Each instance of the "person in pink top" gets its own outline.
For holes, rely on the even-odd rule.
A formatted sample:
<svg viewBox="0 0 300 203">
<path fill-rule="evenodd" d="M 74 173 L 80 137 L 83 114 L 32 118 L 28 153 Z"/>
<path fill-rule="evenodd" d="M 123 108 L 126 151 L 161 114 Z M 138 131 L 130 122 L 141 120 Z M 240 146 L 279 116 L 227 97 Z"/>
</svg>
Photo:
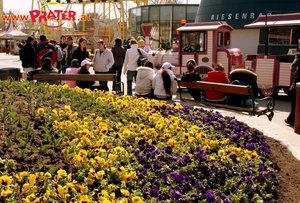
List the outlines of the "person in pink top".
<svg viewBox="0 0 300 203">
<path fill-rule="evenodd" d="M 206 83 L 207 82 L 224 83 L 227 84 L 229 83 L 229 79 L 224 71 L 224 66 L 223 68 L 222 64 L 218 63 L 219 64 L 214 65 L 214 71 L 210 71 L 205 79 Z M 225 102 L 227 97 L 226 94 L 226 93 L 215 91 L 205 90 L 205 96 L 207 101 L 214 102 Z"/>
<path fill-rule="evenodd" d="M 78 70 L 80 66 L 80 64 L 78 60 L 79 59 L 73 59 L 71 62 L 71 67 L 68 67 L 66 70 L 65 74 L 77 74 Z M 68 86 L 72 88 L 76 87 L 77 84 L 76 81 L 65 81 L 65 82 Z"/>
</svg>

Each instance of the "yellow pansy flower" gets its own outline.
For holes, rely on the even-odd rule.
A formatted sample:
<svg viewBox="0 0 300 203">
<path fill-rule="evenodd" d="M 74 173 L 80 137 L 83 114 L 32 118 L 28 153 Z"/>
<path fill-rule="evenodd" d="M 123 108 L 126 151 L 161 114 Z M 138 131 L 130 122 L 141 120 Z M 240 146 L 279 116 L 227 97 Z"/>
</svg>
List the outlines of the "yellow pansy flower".
<svg viewBox="0 0 300 203">
<path fill-rule="evenodd" d="M 210 151 L 211 147 L 209 145 L 205 145 L 204 147 L 203 145 L 203 150 L 206 151 Z"/>
<path fill-rule="evenodd" d="M 103 170 L 101 170 L 97 172 L 95 176 L 98 180 L 102 180 L 104 175 L 105 175 L 105 171 Z"/>
<path fill-rule="evenodd" d="M 116 173 L 117 172 L 117 168 L 115 167 L 111 167 L 110 169 L 112 173 Z"/>
<path fill-rule="evenodd" d="M 133 198 L 131 199 L 133 203 L 144 203 L 144 202 L 141 197 L 137 196 L 133 196 L 135 197 L 131 197 Z"/>
<path fill-rule="evenodd" d="M 62 186 L 58 184 L 58 185 L 57 189 L 59 194 L 61 195 L 62 194 L 66 194 L 68 192 L 65 188 L 65 187 Z"/>
<path fill-rule="evenodd" d="M 61 169 L 60 168 L 57 172 L 58 178 L 59 179 L 62 177 L 66 177 L 67 176 L 67 172 L 65 170 Z"/>
<path fill-rule="evenodd" d="M 109 190 L 114 191 L 116 189 L 116 185 L 112 184 L 109 184 L 108 187 Z"/>
<path fill-rule="evenodd" d="M 22 187 L 22 192 L 26 193 L 27 192 L 30 190 L 31 186 L 30 187 L 29 183 L 25 183 Z"/>
<path fill-rule="evenodd" d="M 40 114 L 44 114 L 45 111 L 44 108 L 38 108 L 37 113 Z"/>
<path fill-rule="evenodd" d="M 116 160 L 118 156 L 114 154 L 109 153 L 111 154 L 108 155 L 108 159 L 115 161 Z"/>
<path fill-rule="evenodd" d="M 81 195 L 79 198 L 79 203 L 90 203 L 91 202 L 90 198 L 86 195 Z"/>
<path fill-rule="evenodd" d="M 4 175 L 0 177 L 0 186 L 5 187 L 9 187 L 11 185 L 12 181 L 12 180 L 8 175 Z"/>
<path fill-rule="evenodd" d="M 225 156 L 226 154 L 225 150 L 221 149 L 223 150 L 219 150 L 218 152 L 218 156 L 221 157 Z"/>
<path fill-rule="evenodd" d="M 13 191 L 9 189 L 5 189 L 7 190 L 2 190 L 1 193 L 1 197 L 5 198 L 9 195 L 13 193 Z"/>
<path fill-rule="evenodd" d="M 123 195 L 127 197 L 130 196 L 130 192 L 128 190 L 124 189 L 120 189 L 120 191 Z"/>
<path fill-rule="evenodd" d="M 32 175 L 29 175 L 29 179 L 27 180 L 29 180 L 29 184 L 32 186 L 35 185 L 36 181 L 36 176 L 34 174 L 30 174 Z"/>
</svg>

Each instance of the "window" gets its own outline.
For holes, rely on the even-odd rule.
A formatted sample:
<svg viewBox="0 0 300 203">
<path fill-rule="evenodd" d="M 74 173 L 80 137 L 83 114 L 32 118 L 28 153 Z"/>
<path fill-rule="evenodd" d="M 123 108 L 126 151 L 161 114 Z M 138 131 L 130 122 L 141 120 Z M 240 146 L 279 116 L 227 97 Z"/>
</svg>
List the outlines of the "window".
<svg viewBox="0 0 300 203">
<path fill-rule="evenodd" d="M 223 46 L 223 32 L 218 32 L 217 35 L 217 45 L 218 47 Z"/>
<path fill-rule="evenodd" d="M 130 29 L 132 33 L 130 34 L 133 36 L 137 35 L 135 34 L 136 32 L 136 23 L 137 25 L 136 18 L 136 9 L 134 8 L 135 9 L 131 9 L 129 15 L 129 31 Z"/>
<path fill-rule="evenodd" d="M 218 32 L 217 35 L 217 45 L 218 47 L 225 46 L 229 46 L 230 44 L 230 32 L 226 31 L 227 32 Z"/>
<path fill-rule="evenodd" d="M 204 52 L 206 49 L 206 45 L 205 41 L 206 35 L 204 31 L 202 32 L 183 32 L 182 35 L 182 51 L 185 52 Z"/>
<path fill-rule="evenodd" d="M 199 6 L 187 6 L 187 11 L 185 20 L 186 19 L 188 21 L 195 22 L 195 17 L 197 13 L 197 10 Z"/>
<path fill-rule="evenodd" d="M 175 20 L 179 20 L 186 19 L 186 6 L 181 6 L 177 5 L 173 7 L 173 19 Z"/>
<path fill-rule="evenodd" d="M 269 31 L 269 44 L 282 44 L 286 45 L 297 44 L 297 28 L 285 27 L 287 28 L 270 28 Z"/>
<path fill-rule="evenodd" d="M 231 42 L 230 44 L 230 31 L 229 33 L 228 31 L 224 33 L 224 36 L 225 46 L 230 46 Z"/>
<path fill-rule="evenodd" d="M 148 12 L 149 8 L 150 7 L 141 7 L 141 14 L 142 22 L 149 22 Z"/>
<path fill-rule="evenodd" d="M 170 6 L 164 6 L 160 8 L 160 31 L 159 29 L 161 48 L 168 50 L 171 49 L 172 35 L 171 37 L 172 31 L 171 33 L 172 25 L 172 7 Z"/>
</svg>

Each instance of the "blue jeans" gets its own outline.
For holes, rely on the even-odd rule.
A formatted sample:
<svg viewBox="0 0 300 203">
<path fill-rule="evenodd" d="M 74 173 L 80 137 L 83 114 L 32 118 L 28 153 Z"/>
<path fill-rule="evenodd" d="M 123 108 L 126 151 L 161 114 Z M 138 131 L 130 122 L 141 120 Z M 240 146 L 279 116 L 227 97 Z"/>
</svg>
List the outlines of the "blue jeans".
<svg viewBox="0 0 300 203">
<path fill-rule="evenodd" d="M 127 95 L 132 95 L 132 86 L 133 78 L 134 78 L 136 82 L 137 71 L 127 71 Z"/>
</svg>

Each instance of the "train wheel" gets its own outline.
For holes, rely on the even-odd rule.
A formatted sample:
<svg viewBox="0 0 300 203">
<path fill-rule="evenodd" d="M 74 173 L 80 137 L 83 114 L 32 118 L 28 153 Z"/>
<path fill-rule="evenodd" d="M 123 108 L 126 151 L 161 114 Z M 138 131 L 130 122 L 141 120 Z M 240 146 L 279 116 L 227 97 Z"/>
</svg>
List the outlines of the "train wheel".
<svg viewBox="0 0 300 203">
<path fill-rule="evenodd" d="M 279 88 L 274 87 L 272 88 L 266 88 L 268 89 L 264 88 L 261 88 L 260 91 L 260 95 L 263 96 L 261 95 L 266 96 L 270 96 L 274 97 L 274 98 L 278 96 L 279 90 Z"/>
</svg>

